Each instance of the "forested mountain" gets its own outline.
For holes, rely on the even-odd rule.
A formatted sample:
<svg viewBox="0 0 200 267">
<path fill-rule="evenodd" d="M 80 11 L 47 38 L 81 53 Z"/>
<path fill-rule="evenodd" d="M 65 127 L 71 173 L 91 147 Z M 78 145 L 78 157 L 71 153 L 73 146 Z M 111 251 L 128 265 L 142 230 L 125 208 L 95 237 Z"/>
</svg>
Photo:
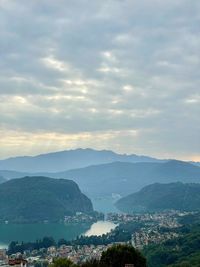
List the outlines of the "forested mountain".
<svg viewBox="0 0 200 267">
<path fill-rule="evenodd" d="M 153 212 L 174 209 L 172 210 L 191 211 L 195 211 L 200 210 L 200 184 L 195 184 L 191 183 L 189 184 L 185 184 L 178 182 L 177 183 L 163 184 L 156 183 L 145 187 L 138 192 L 127 196 L 119 200 L 116 204 L 117 208 L 125 212 Z"/>
<path fill-rule="evenodd" d="M 0 185 L 0 208 L 1 220 L 5 221 L 5 220 L 18 222 L 41 221 L 46 220 L 55 221 L 64 218 L 65 215 L 71 215 L 77 212 L 93 212 L 92 202 L 83 194 L 81 192 L 77 184 L 71 180 L 61 179 L 55 179 L 44 177 L 25 177 L 23 178 L 11 180 Z"/>
</svg>

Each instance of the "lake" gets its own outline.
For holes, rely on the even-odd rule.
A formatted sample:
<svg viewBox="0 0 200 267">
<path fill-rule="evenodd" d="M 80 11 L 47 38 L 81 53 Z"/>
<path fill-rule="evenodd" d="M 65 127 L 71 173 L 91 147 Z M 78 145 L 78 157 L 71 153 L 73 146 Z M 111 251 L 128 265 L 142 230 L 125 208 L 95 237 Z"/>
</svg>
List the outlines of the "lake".
<svg viewBox="0 0 200 267">
<path fill-rule="evenodd" d="M 113 198 L 108 196 L 106 197 L 102 197 L 96 198 L 90 197 L 90 200 L 91 198 L 93 204 L 94 210 L 101 212 L 103 212 L 105 214 L 112 212 L 119 213 L 121 212 L 115 207 L 115 201 L 116 203 L 117 199 L 113 199 Z"/>
<path fill-rule="evenodd" d="M 93 224 L 84 224 L 80 223 L 68 224 L 58 223 L 36 224 L 0 224 L 0 248 L 6 247 L 11 241 L 22 241 L 26 242 L 30 241 L 34 241 L 38 239 L 42 239 L 45 236 L 52 236 L 57 242 L 60 238 L 64 238 L 67 240 L 71 240 L 82 234 L 89 235 L 101 235 L 108 232 L 112 229 L 116 227 L 116 225 L 110 222 L 104 221 L 100 221 Z"/>
<path fill-rule="evenodd" d="M 114 229 L 117 225 L 111 222 L 107 221 L 99 221 L 91 225 L 90 229 L 85 232 L 85 235 L 87 236 L 98 235 L 96 236 L 100 235 L 105 234 L 109 232 Z"/>
</svg>

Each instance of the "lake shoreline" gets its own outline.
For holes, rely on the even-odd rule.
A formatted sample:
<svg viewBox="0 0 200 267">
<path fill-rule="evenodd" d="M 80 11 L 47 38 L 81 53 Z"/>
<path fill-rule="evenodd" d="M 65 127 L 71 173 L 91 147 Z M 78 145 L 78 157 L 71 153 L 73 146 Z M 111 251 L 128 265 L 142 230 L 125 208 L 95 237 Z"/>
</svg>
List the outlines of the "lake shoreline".
<svg viewBox="0 0 200 267">
<path fill-rule="evenodd" d="M 26 242 L 34 242 L 45 237 L 52 237 L 57 241 L 63 238 L 68 241 L 75 239 L 79 236 L 89 233 L 89 235 L 100 235 L 105 234 L 109 232 L 118 225 L 108 221 L 102 220 L 94 223 L 63 223 L 65 222 L 56 223 L 22 224 L 0 224 L 0 247 L 4 247 L 9 245 L 11 241 Z"/>
</svg>

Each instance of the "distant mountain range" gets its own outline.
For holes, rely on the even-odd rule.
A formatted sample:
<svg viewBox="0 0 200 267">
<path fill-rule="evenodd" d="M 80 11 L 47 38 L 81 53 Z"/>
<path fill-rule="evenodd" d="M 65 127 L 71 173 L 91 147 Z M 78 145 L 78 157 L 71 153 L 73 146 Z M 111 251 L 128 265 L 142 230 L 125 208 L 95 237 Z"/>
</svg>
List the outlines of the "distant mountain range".
<svg viewBox="0 0 200 267">
<path fill-rule="evenodd" d="M 179 182 L 175 183 L 164 184 L 156 183 L 145 187 L 138 192 L 134 193 L 123 198 L 117 201 L 116 205 L 119 210 L 126 212 L 151 212 L 167 210 L 171 209 L 185 211 L 195 211 L 200 210 L 200 184 L 184 184 Z"/>
<path fill-rule="evenodd" d="M 190 183 L 191 182 L 200 182 L 200 167 L 198 167 L 186 162 L 172 160 L 164 163 L 137 163 L 117 162 L 89 167 L 57 173 L 51 176 L 65 178 L 74 180 L 80 187 L 83 192 L 92 197 L 110 195 L 115 194 L 119 194 L 120 196 L 124 196 L 133 192 L 135 192 L 145 186 L 156 182 L 163 183 L 177 182 L 177 181 Z"/>
<path fill-rule="evenodd" d="M 61 179 L 55 179 L 44 177 L 24 177 L 26 178 L 14 179 L 6 182 L 0 185 L 0 206 L 1 222 L 6 220 L 14 222 L 31 222 L 47 220 L 52 221 L 56 221 L 60 219 L 64 219 L 64 215 L 72 215 L 78 212 L 88 213 L 93 212 L 93 207 L 91 201 L 83 194 L 81 192 L 77 184 L 71 180 Z"/>
<path fill-rule="evenodd" d="M 27 176 L 40 176 L 39 172 L 37 175 L 34 175 L 34 173 L 24 172 L 14 171 L 4 170 L 0 170 L 0 184 L 1 182 L 5 182 L 5 181 L 17 178 L 21 178 Z"/>
<path fill-rule="evenodd" d="M 51 153 L 34 156 L 33 157 L 29 156 L 10 158 L 4 160 L 0 160 L 0 170 L 11 170 L 23 172 L 30 172 L 34 173 L 39 172 L 57 172 L 86 167 L 88 166 L 95 165 L 110 163 L 118 161 L 123 162 L 160 162 L 161 160 L 145 156 L 131 155 L 122 154 L 118 154 L 114 152 L 106 150 L 99 151 L 91 149 L 77 149 L 75 150 L 71 150 Z"/>
<path fill-rule="evenodd" d="M 192 164 L 180 161 L 172 160 L 163 163 L 153 162 L 155 163 L 147 162 L 134 163 L 120 162 L 116 162 L 105 164 L 92 166 L 63 172 L 53 173 L 39 173 L 35 174 L 27 173 L 22 173 L 10 171 L 0 171 L 0 175 L 7 179 L 22 177 L 28 175 L 40 175 L 55 178 L 61 178 L 70 179 L 76 182 L 84 193 L 90 197 L 101 197 L 115 195 L 125 196 L 139 190 L 143 187 L 150 184 L 158 182 L 161 183 L 168 183 L 180 181 L 180 182 L 193 183 L 200 183 L 200 167 L 195 166 Z"/>
</svg>

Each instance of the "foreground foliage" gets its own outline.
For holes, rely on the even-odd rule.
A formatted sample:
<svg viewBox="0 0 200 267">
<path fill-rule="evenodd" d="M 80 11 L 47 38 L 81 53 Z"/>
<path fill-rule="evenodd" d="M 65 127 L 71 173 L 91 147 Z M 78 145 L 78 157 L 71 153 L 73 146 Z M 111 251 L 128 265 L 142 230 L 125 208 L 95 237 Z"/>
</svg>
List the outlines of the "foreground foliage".
<svg viewBox="0 0 200 267">
<path fill-rule="evenodd" d="M 70 260 L 66 258 L 58 258 L 60 259 L 55 259 L 51 265 L 48 266 L 50 267 L 76 267 L 76 265 Z"/>
<path fill-rule="evenodd" d="M 100 266 L 104 266 L 117 267 L 125 266 L 125 264 L 134 264 L 134 267 L 145 267 L 146 265 L 146 260 L 139 251 L 137 251 L 134 247 L 127 245 L 118 245 L 110 248 L 105 252 L 103 252 L 100 262 Z"/>
</svg>

